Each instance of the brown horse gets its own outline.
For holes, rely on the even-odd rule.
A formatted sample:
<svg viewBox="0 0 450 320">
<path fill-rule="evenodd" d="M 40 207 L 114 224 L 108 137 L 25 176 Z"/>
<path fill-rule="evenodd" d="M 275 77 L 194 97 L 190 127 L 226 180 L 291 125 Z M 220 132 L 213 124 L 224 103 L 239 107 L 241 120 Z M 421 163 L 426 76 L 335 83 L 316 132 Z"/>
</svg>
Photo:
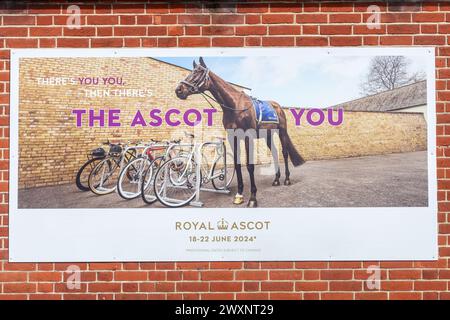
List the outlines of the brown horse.
<svg viewBox="0 0 450 320">
<path fill-rule="evenodd" d="M 290 158 L 294 166 L 298 166 L 305 162 L 295 148 L 288 134 L 286 116 L 280 105 L 274 101 L 270 101 L 270 103 L 278 115 L 279 123 L 270 123 L 258 124 L 256 112 L 253 106 L 252 98 L 242 91 L 240 91 L 211 71 L 207 67 L 202 58 L 199 58 L 199 64 L 193 61 L 193 70 L 184 80 L 180 82 L 175 91 L 177 97 L 184 100 L 190 95 L 195 94 L 201 94 L 215 101 L 221 106 L 223 113 L 223 125 L 227 132 L 229 142 L 232 147 L 234 156 L 234 162 L 238 183 L 238 189 L 234 199 L 234 204 L 241 204 L 243 201 L 243 191 L 244 187 L 243 183 L 240 160 L 240 142 L 242 138 L 242 134 L 237 134 L 237 131 L 244 132 L 244 137 L 247 160 L 247 168 L 249 173 L 251 186 L 251 195 L 247 205 L 249 207 L 257 207 L 256 194 L 257 190 L 254 177 L 253 148 L 253 139 L 265 136 L 267 145 L 272 153 L 275 166 L 275 178 L 272 184 L 274 186 L 279 186 L 280 172 L 278 161 L 278 156 L 275 145 L 272 142 L 274 132 L 278 132 L 282 148 L 282 152 L 285 165 L 285 176 L 284 185 L 290 185 L 288 159 Z M 209 91 L 213 97 L 206 94 L 205 91 Z M 255 132 L 256 134 L 247 134 L 247 132 Z M 265 135 L 261 134 L 264 130 Z"/>
</svg>

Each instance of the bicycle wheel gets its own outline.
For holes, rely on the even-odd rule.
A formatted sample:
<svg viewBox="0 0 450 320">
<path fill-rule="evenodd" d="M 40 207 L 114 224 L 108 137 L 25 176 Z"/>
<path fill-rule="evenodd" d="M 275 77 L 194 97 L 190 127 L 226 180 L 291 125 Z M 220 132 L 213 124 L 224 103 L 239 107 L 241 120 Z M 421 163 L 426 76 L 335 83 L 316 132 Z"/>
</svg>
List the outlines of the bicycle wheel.
<svg viewBox="0 0 450 320">
<path fill-rule="evenodd" d="M 90 190 L 94 193 L 98 195 L 103 195 L 108 194 L 115 191 L 117 184 L 118 177 L 120 173 L 120 168 L 118 162 L 112 158 L 106 158 L 97 164 L 97 166 L 90 172 L 88 183 Z"/>
<path fill-rule="evenodd" d="M 174 208 L 184 206 L 190 203 L 195 197 L 197 192 L 196 187 L 197 178 L 196 169 L 196 165 L 194 161 L 187 157 L 177 157 L 163 163 L 156 173 L 154 180 L 154 192 L 157 198 L 163 205 Z"/>
<path fill-rule="evenodd" d="M 126 200 L 133 199 L 139 196 L 141 192 L 141 188 L 142 178 L 143 174 L 151 162 L 146 158 L 141 157 L 133 160 L 128 163 L 121 172 L 118 179 L 117 186 L 117 190 L 119 195 Z"/>
<path fill-rule="evenodd" d="M 90 159 L 81 166 L 77 173 L 75 181 L 77 186 L 79 190 L 84 191 L 88 191 L 90 190 L 88 184 L 89 175 L 92 170 L 102 159 L 103 158 L 93 158 L 91 159 Z"/>
<path fill-rule="evenodd" d="M 233 179 L 235 174 L 234 159 L 233 155 L 230 153 L 226 153 L 226 169 L 223 163 L 222 157 L 218 162 L 214 163 L 212 170 L 212 178 L 213 176 L 212 183 L 213 187 L 217 190 L 223 190 L 227 189 L 230 185 Z M 225 181 L 225 172 L 226 174 L 226 181 Z"/>
<path fill-rule="evenodd" d="M 154 192 L 154 181 L 155 175 L 158 169 L 163 162 L 165 157 L 161 156 L 156 158 L 155 158 L 145 170 L 143 174 L 141 186 L 141 195 L 145 203 L 149 204 L 153 204 L 157 199 L 157 198 Z"/>
</svg>

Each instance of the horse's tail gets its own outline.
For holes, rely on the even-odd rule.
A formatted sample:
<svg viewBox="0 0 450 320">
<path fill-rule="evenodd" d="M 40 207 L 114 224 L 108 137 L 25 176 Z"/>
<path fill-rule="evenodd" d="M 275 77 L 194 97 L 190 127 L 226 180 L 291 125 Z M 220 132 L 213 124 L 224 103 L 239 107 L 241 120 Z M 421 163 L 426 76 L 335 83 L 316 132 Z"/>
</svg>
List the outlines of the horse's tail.
<svg viewBox="0 0 450 320">
<path fill-rule="evenodd" d="M 295 167 L 302 165 L 305 161 L 300 154 L 299 154 L 291 140 L 287 131 L 288 130 L 283 130 L 284 132 L 285 137 L 286 141 L 286 145 L 290 159 L 291 159 L 292 163 Z"/>
</svg>

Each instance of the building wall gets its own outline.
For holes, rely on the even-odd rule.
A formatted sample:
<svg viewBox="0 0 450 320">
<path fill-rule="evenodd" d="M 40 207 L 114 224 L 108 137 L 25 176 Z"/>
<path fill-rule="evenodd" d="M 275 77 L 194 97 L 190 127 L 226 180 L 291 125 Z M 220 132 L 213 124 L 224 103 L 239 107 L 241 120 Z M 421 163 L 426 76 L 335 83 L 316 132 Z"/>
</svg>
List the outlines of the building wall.
<svg viewBox="0 0 450 320">
<path fill-rule="evenodd" d="M 418 106 L 402 109 L 395 111 L 398 112 L 413 112 L 422 113 L 426 121 L 427 119 L 427 105 L 421 105 L 419 106 Z"/>
<path fill-rule="evenodd" d="M 82 28 L 73 30 L 66 27 L 68 4 L 31 5 L 23 7 L 17 2 L 0 2 L 0 243 L 0 299 L 131 299 L 209 299 L 213 298 L 234 299 L 449 299 L 450 258 L 450 133 L 448 125 L 450 118 L 450 46 L 448 34 L 450 29 L 450 4 L 443 1 L 412 2 L 377 2 L 381 12 L 380 29 L 369 29 L 366 23 L 368 17 L 367 8 L 374 2 L 309 1 L 305 2 L 239 1 L 228 5 L 163 3 L 157 4 L 130 3 L 118 1 L 83 5 L 81 18 Z M 290 46 L 374 46 L 436 46 L 436 76 L 437 148 L 439 256 L 438 261 L 422 261 L 282 262 L 202 262 L 138 263 L 134 262 L 98 263 L 77 263 L 81 271 L 81 288 L 74 290 L 69 289 L 65 282 L 69 274 L 65 272 L 70 263 L 8 263 L 8 210 L 9 146 L 10 48 L 47 48 L 133 47 Z M 368 266 L 380 266 L 381 286 L 377 291 L 367 288 Z"/>
</svg>

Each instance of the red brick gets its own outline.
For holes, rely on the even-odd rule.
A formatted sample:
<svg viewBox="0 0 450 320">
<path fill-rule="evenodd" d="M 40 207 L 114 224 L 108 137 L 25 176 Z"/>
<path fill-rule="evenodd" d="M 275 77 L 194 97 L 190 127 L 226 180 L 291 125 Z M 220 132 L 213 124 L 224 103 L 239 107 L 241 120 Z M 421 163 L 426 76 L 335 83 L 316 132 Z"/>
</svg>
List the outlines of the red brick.
<svg viewBox="0 0 450 320">
<path fill-rule="evenodd" d="M 61 36 L 62 34 L 62 28 L 58 27 L 33 27 L 35 28 L 30 28 L 30 36 L 41 36 L 48 37 L 57 36 Z"/>
<path fill-rule="evenodd" d="M 390 270 L 389 273 L 389 279 L 395 280 L 402 279 L 420 279 L 421 277 L 421 272 L 420 270 L 408 269 L 406 270 L 401 269 L 397 270 Z"/>
<path fill-rule="evenodd" d="M 114 14 L 119 13 L 145 13 L 145 4 L 115 4 L 112 6 L 113 12 Z"/>
<path fill-rule="evenodd" d="M 290 12 L 288 13 L 297 12 L 302 12 L 302 4 L 300 3 L 271 3 L 270 6 L 270 12 Z"/>
<path fill-rule="evenodd" d="M 26 282 L 27 278 L 27 274 L 23 272 L 0 272 L 0 283 L 5 282 Z"/>
<path fill-rule="evenodd" d="M 317 14 L 313 13 L 315 14 L 298 14 L 296 17 L 296 22 L 301 24 L 308 23 L 312 23 L 316 24 L 321 23 L 327 23 L 328 19 L 327 15 L 323 14 Z"/>
<path fill-rule="evenodd" d="M 296 35 L 301 33 L 301 27 L 299 26 L 270 26 L 269 29 L 269 35 Z"/>
<path fill-rule="evenodd" d="M 23 282 L 25 283 L 4 283 L 3 286 L 3 292 L 6 293 L 31 293 L 36 292 L 36 284 L 29 283 Z"/>
<path fill-rule="evenodd" d="M 270 300 L 298 300 L 302 299 L 302 294 L 300 293 L 291 293 L 285 292 L 279 293 L 281 292 L 276 292 L 274 293 L 270 293 Z"/>
<path fill-rule="evenodd" d="M 88 288 L 89 292 L 120 292 L 121 290 L 121 284 L 119 283 L 112 283 L 104 282 L 106 283 L 99 282 L 95 282 L 97 283 L 90 283 L 88 284 Z"/>
<path fill-rule="evenodd" d="M 202 281 L 221 280 L 233 280 L 233 272 L 231 271 L 202 271 L 201 270 L 200 275 Z"/>
<path fill-rule="evenodd" d="M 261 22 L 261 15 L 256 15 L 257 14 L 253 15 L 246 15 L 245 18 L 245 23 L 250 25 L 251 24 L 260 24 Z"/>
<path fill-rule="evenodd" d="M 353 28 L 349 25 L 322 25 L 324 26 L 320 26 L 320 34 L 327 35 L 343 35 L 350 34 L 352 29 Z"/>
<path fill-rule="evenodd" d="M 147 28 L 147 32 L 148 36 L 166 36 L 168 33 L 168 28 L 164 26 L 150 26 Z"/>
<path fill-rule="evenodd" d="M 387 300 L 388 296 L 389 295 L 385 292 L 359 292 L 355 293 L 355 299 L 358 300 Z"/>
<path fill-rule="evenodd" d="M 94 38 L 91 43 L 92 47 L 122 47 L 123 45 L 123 39 L 119 38 Z"/>
<path fill-rule="evenodd" d="M 389 299 L 394 300 L 417 300 L 421 299 L 421 294 L 418 292 L 393 292 L 389 293 Z"/>
<path fill-rule="evenodd" d="M 145 36 L 147 33 L 147 28 L 143 26 L 132 27 L 130 26 L 117 26 L 113 28 L 114 34 L 116 36 Z"/>
<path fill-rule="evenodd" d="M 211 19 L 212 19 L 211 23 L 214 24 L 229 24 L 227 25 L 243 24 L 245 21 L 246 16 L 242 15 L 229 14 L 225 15 L 212 15 Z"/>
<path fill-rule="evenodd" d="M 177 44 L 177 39 L 172 37 L 166 37 L 164 38 L 158 38 L 157 41 L 157 46 L 160 47 L 175 47 Z M 149 38 L 151 39 L 144 39 L 143 44 L 143 46 L 155 46 L 156 42 L 155 43 L 156 39 L 155 39 Z"/>
<path fill-rule="evenodd" d="M 62 276 L 61 272 L 30 272 L 29 275 L 29 281 L 34 282 L 43 282 L 50 281 L 52 282 L 61 281 L 62 277 Z"/>
<path fill-rule="evenodd" d="M 310 36 L 312 37 L 299 37 L 295 38 L 296 45 L 300 47 L 305 46 L 324 46 L 328 45 L 328 38 L 324 37 L 316 37 Z"/>
<path fill-rule="evenodd" d="M 236 295 L 236 299 L 239 300 L 268 300 L 269 298 L 269 293 L 263 293 L 257 292 L 259 293 L 237 293 Z"/>
<path fill-rule="evenodd" d="M 118 16 L 112 15 L 93 15 L 91 16 L 87 16 L 87 24 L 92 25 L 113 25 L 118 24 L 119 20 Z"/>
<path fill-rule="evenodd" d="M 218 38 L 212 38 L 212 46 L 219 47 L 240 47 L 244 46 L 244 38 L 242 37 L 222 37 Z"/>
<path fill-rule="evenodd" d="M 57 41 L 57 47 L 69 47 L 74 48 L 85 47 L 89 47 L 89 39 L 79 38 L 81 39 L 73 38 L 58 38 Z"/>
<path fill-rule="evenodd" d="M 267 33 L 267 27 L 265 26 L 237 26 L 236 29 L 236 35 L 240 36 L 253 35 L 266 35 Z"/>
<path fill-rule="evenodd" d="M 444 281 L 418 281 L 414 282 L 414 290 L 419 291 L 445 291 L 447 288 L 447 283 Z"/>
<path fill-rule="evenodd" d="M 361 291 L 363 286 L 361 281 L 330 281 L 330 291 Z"/>
<path fill-rule="evenodd" d="M 178 23 L 181 24 L 201 24 L 199 25 L 209 24 L 210 22 L 210 16 L 208 15 L 179 15 L 178 18 Z"/>
<path fill-rule="evenodd" d="M 324 280 L 348 280 L 352 279 L 353 275 L 353 271 L 351 270 L 322 270 L 320 274 L 321 279 Z"/>
<path fill-rule="evenodd" d="M 266 271 L 236 271 L 236 280 L 267 280 L 268 278 L 268 272 Z"/>
<path fill-rule="evenodd" d="M 204 292 L 209 291 L 209 283 L 205 282 L 177 282 L 176 285 L 176 291 L 181 292 Z"/>
<path fill-rule="evenodd" d="M 420 26 L 417 24 L 395 24 L 393 25 L 388 25 L 387 28 L 388 33 L 393 34 L 415 34 L 420 33 Z"/>
<path fill-rule="evenodd" d="M 28 34 L 28 29 L 24 27 L 0 27 L 0 37 L 26 37 Z"/>
<path fill-rule="evenodd" d="M 303 272 L 301 271 L 295 270 L 283 271 L 285 270 L 281 271 L 270 271 L 270 280 L 302 280 L 303 278 Z"/>
<path fill-rule="evenodd" d="M 292 14 L 264 14 L 266 15 L 262 15 L 262 23 L 265 24 L 289 24 L 294 22 L 294 15 Z"/>
<path fill-rule="evenodd" d="M 210 40 L 209 38 L 193 37 L 182 37 L 184 38 L 179 38 L 178 45 L 181 47 L 209 47 L 210 45 Z"/>
<path fill-rule="evenodd" d="M 294 283 L 292 282 L 281 282 L 272 281 L 268 282 L 261 282 L 261 291 L 293 291 L 294 287 Z"/>
<path fill-rule="evenodd" d="M 322 293 L 321 296 L 322 300 L 352 300 L 353 298 L 353 294 L 351 293 Z"/>
<path fill-rule="evenodd" d="M 416 35 L 418 36 L 414 36 L 414 44 L 419 45 L 443 45 L 446 43 L 446 39 L 445 36 L 440 36 L 422 35 Z"/>
<path fill-rule="evenodd" d="M 238 292 L 242 291 L 242 283 L 240 282 L 211 282 L 210 287 L 210 291 L 213 292 Z"/>
<path fill-rule="evenodd" d="M 89 266 L 89 270 L 120 270 L 121 268 L 121 263 L 90 263 Z"/>
<path fill-rule="evenodd" d="M 263 37 L 262 40 L 262 45 L 265 46 L 294 46 L 295 44 L 295 37 Z"/>
<path fill-rule="evenodd" d="M 381 45 L 411 45 L 413 41 L 413 37 L 409 36 L 382 36 L 381 38 L 380 36 L 380 41 Z"/>
<path fill-rule="evenodd" d="M 175 282 L 158 282 L 156 283 L 155 284 L 155 291 L 158 292 L 174 292 L 175 290 Z"/>
<path fill-rule="evenodd" d="M 362 37 L 348 36 L 350 37 L 332 37 L 330 40 L 330 45 L 335 46 L 361 46 L 362 44 Z"/>
<path fill-rule="evenodd" d="M 240 13 L 261 13 L 268 12 L 269 8 L 268 4 L 256 3 L 246 4 L 238 3 L 237 6 L 237 12 Z"/>
<path fill-rule="evenodd" d="M 445 21 L 445 14 L 443 13 L 416 13 L 412 15 L 413 22 L 441 22 Z"/>
<path fill-rule="evenodd" d="M 320 8 L 322 12 L 349 12 L 353 11 L 353 3 L 351 2 L 338 3 L 334 2 L 336 3 L 321 3 L 321 4 Z"/>
<path fill-rule="evenodd" d="M 360 14 L 330 14 L 329 17 L 329 22 L 332 23 L 360 23 L 362 18 L 362 15 Z"/>
<path fill-rule="evenodd" d="M 3 18 L 3 25 L 34 25 L 36 21 L 36 17 L 31 15 L 15 16 L 4 15 Z"/>
<path fill-rule="evenodd" d="M 117 281 L 140 281 L 147 280 L 147 272 L 145 271 L 116 271 L 114 274 L 114 279 Z"/>
<path fill-rule="evenodd" d="M 233 300 L 234 298 L 234 294 L 232 293 L 204 293 L 206 294 L 201 294 L 201 300 Z"/>
<path fill-rule="evenodd" d="M 27 38 L 23 39 L 19 38 L 8 38 L 4 41 L 6 41 L 6 47 L 9 48 L 34 48 L 38 46 L 38 41 L 37 39 Z"/>
<path fill-rule="evenodd" d="M 413 282 L 411 281 L 381 281 L 381 289 L 384 291 L 409 291 L 413 289 Z"/>
<path fill-rule="evenodd" d="M 234 29 L 233 27 L 225 26 L 205 26 L 207 27 L 202 27 L 202 35 L 212 36 L 229 35 L 233 35 L 234 33 Z"/>
</svg>

